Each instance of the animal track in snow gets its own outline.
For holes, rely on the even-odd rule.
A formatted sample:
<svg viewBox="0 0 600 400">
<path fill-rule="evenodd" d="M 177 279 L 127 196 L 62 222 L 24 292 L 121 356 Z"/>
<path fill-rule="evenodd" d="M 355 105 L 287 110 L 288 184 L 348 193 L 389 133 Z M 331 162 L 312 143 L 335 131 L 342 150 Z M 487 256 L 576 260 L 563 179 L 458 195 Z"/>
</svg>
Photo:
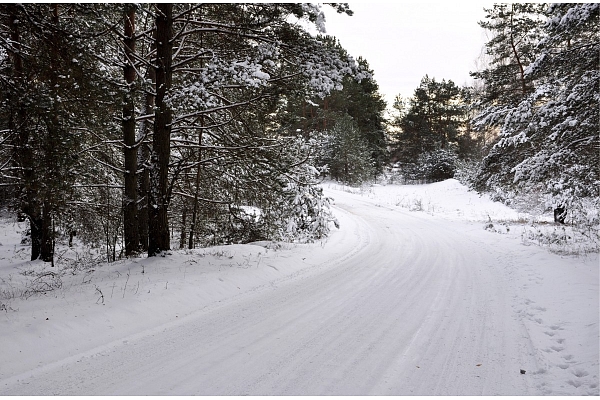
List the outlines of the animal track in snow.
<svg viewBox="0 0 600 400">
<path fill-rule="evenodd" d="M 564 350 L 564 347 L 560 346 L 551 346 L 550 349 L 555 350 L 553 351 L 559 352 Z"/>
<path fill-rule="evenodd" d="M 553 330 L 562 330 L 564 329 L 559 326 L 561 325 L 558 325 L 554 324 L 556 325 L 551 325 L 549 328 Z"/>
<path fill-rule="evenodd" d="M 567 380 L 569 381 L 565 382 L 575 387 L 576 388 L 580 387 L 583 384 L 580 382 L 572 380 Z"/>
<path fill-rule="evenodd" d="M 548 388 L 546 383 L 544 382 L 535 386 L 545 395 L 549 395 L 552 394 L 552 390 L 549 388 Z"/>
<path fill-rule="evenodd" d="M 590 375 L 589 374 L 587 371 L 578 368 L 571 372 L 577 377 L 580 378 Z"/>
</svg>

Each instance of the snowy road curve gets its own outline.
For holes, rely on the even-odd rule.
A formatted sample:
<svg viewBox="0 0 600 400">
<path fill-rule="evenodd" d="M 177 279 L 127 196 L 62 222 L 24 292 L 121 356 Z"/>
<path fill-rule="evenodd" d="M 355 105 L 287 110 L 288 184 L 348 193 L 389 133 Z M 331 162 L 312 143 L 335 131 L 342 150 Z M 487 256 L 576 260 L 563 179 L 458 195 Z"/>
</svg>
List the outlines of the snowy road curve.
<svg viewBox="0 0 600 400">
<path fill-rule="evenodd" d="M 307 268 L 263 287 L 194 312 L 180 319 L 56 361 L 0 381 L 0 394 L 123 395 L 135 394 L 242 395 L 521 395 L 543 393 L 544 379 L 528 329 L 515 307 L 520 300 L 513 273 L 519 254 L 508 254 L 502 243 L 492 246 L 464 224 L 430 218 L 426 215 L 380 206 L 368 199 L 358 200 L 345 193 L 336 192 L 336 210 L 343 228 L 323 249 L 329 255 L 325 258 L 317 251 L 306 255 Z"/>
</svg>

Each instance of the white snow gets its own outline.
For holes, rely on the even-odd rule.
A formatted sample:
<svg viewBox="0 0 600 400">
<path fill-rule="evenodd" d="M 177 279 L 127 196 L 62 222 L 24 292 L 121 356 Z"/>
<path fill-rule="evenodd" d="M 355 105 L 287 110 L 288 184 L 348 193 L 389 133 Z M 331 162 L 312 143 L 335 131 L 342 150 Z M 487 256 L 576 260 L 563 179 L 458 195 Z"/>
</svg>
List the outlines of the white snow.
<svg viewBox="0 0 600 400">
<path fill-rule="evenodd" d="M 24 224 L 3 220 L 0 239 L 0 395 L 389 395 L 599 395 L 599 283 L 598 253 L 557 254 L 527 238 L 525 220 L 543 223 L 546 217 L 522 214 L 472 193 L 454 179 L 430 185 L 406 186 L 388 185 L 359 190 L 324 182 L 325 193 L 335 199 L 333 208 L 340 224 L 326 241 L 310 244 L 259 243 L 173 251 L 167 257 L 141 258 L 86 268 L 79 262 L 66 267 L 66 258 L 85 260 L 89 253 L 81 246 L 60 248 L 61 260 L 54 269 L 40 262 L 28 262 L 29 247 L 18 244 Z"/>
</svg>

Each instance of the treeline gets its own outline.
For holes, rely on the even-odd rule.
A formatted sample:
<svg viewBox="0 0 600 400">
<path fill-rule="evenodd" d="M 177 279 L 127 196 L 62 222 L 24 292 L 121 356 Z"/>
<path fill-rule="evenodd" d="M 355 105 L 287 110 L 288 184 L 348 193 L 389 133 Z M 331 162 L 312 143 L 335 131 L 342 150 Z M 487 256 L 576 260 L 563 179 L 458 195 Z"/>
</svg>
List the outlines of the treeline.
<svg viewBox="0 0 600 400">
<path fill-rule="evenodd" d="M 396 97 L 391 120 L 385 117 L 386 105 L 366 59 L 353 59 L 334 37 L 309 35 L 303 25 L 322 30 L 323 14 L 318 6 L 298 4 L 209 4 L 25 4 L 0 6 L 0 201 L 29 223 L 33 259 L 53 260 L 55 240 L 76 237 L 92 245 L 105 247 L 108 260 L 146 252 L 152 257 L 170 249 L 261 240 L 316 240 L 326 235 L 334 218 L 318 184 L 324 175 L 353 186 L 372 181 L 391 170 L 404 183 L 433 182 L 458 176 L 476 190 L 508 203 L 521 196 L 537 195 L 547 207 L 566 211 L 571 222 L 599 225 L 599 59 L 598 4 L 495 4 L 479 24 L 490 32 L 484 67 L 473 73 L 474 87 L 458 87 L 454 82 L 425 75 L 411 98 Z M 331 4 L 339 13 L 353 14 L 346 4 Z"/>
<path fill-rule="evenodd" d="M 439 81 L 426 75 L 415 90 L 413 97 L 406 99 L 397 96 L 393 105 L 395 114 L 391 122 L 394 140 L 392 146 L 392 161 L 400 172 L 404 183 L 419 182 L 434 182 L 454 177 L 460 160 L 471 160 L 479 158 L 484 146 L 480 136 L 473 132 L 471 121 L 472 113 L 471 104 L 472 88 L 468 87 L 459 88 L 453 81 Z"/>
<path fill-rule="evenodd" d="M 298 4 L 208 4 L 7 4 L 0 6 L 0 164 L 3 205 L 30 222 L 31 259 L 53 260 L 56 239 L 75 236 L 96 246 L 105 246 L 108 260 L 146 252 L 152 257 L 177 246 L 190 248 L 207 244 L 290 239 L 314 240 L 326 235 L 333 218 L 318 183 L 319 161 L 333 154 L 323 149 L 324 136 L 311 133 L 318 124 L 326 130 L 334 124 L 334 114 L 346 115 L 354 105 L 331 94 L 345 88 L 378 97 L 366 60 L 355 61 L 330 37 L 310 35 L 302 26 L 310 25 L 322 30 L 323 13 L 318 6 Z M 382 168 L 384 147 L 382 121 L 361 121 L 359 116 L 354 122 L 368 128 L 366 150 L 374 160 L 371 174 Z M 345 4 L 331 4 L 339 13 L 353 14 Z"/>
</svg>

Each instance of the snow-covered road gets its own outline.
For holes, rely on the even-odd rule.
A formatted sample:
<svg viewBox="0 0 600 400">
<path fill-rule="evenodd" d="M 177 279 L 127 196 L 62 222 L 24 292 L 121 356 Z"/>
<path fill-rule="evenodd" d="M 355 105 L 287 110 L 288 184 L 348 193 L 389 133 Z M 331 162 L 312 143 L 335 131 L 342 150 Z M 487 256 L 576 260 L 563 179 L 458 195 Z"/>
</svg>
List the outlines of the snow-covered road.
<svg viewBox="0 0 600 400">
<path fill-rule="evenodd" d="M 336 211 L 342 226 L 325 245 L 312 247 L 302 255 L 303 268 L 245 292 L 208 305 L 179 318 L 75 352 L 66 348 L 51 363 L 24 365 L 22 372 L 1 376 L 0 394 L 123 395 L 133 394 L 242 395 L 516 395 L 539 394 L 598 394 L 598 344 L 589 344 L 590 334 L 582 335 L 581 344 L 570 343 L 584 325 L 597 332 L 597 305 L 590 305 L 581 318 L 551 310 L 555 286 L 571 285 L 569 276 L 556 272 L 561 282 L 545 282 L 540 275 L 538 258 L 557 256 L 523 246 L 481 229 L 481 225 L 446 220 L 381 204 L 375 200 L 335 190 Z M 584 288 L 581 278 L 574 278 L 572 292 L 564 293 L 560 301 L 568 301 L 573 296 L 585 296 L 580 302 L 597 300 L 597 281 Z M 263 259 L 264 268 L 283 269 L 286 262 L 284 250 L 281 257 Z M 554 258 L 547 268 L 557 268 Z"/>
</svg>

